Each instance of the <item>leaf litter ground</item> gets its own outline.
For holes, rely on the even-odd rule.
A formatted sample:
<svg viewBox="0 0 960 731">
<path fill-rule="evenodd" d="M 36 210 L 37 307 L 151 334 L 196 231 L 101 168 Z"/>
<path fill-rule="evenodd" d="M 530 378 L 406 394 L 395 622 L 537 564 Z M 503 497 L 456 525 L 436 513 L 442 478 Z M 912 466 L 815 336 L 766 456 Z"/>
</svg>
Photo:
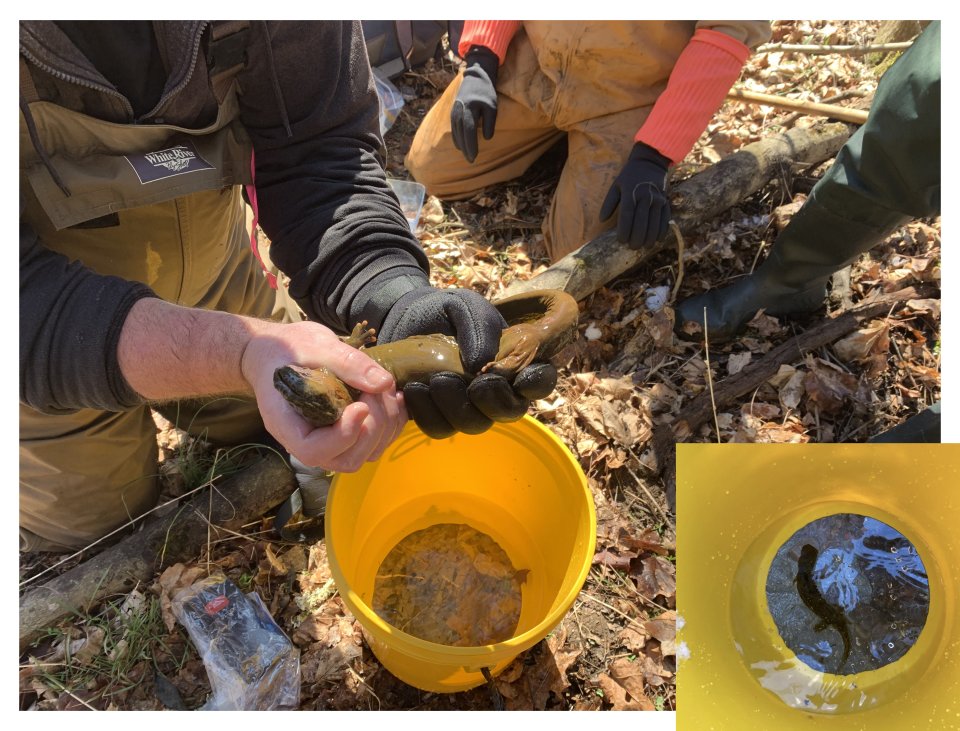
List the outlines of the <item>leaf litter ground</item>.
<svg viewBox="0 0 960 731">
<path fill-rule="evenodd" d="M 497 694 L 507 709 L 674 709 L 677 656 L 674 529 L 650 439 L 656 426 L 670 423 L 682 407 L 708 387 L 705 349 L 673 336 L 670 305 L 657 309 L 675 286 L 677 257 L 662 253 L 639 269 L 610 283 L 582 301 L 579 338 L 557 358 L 561 377 L 554 395 L 536 403 L 532 412 L 566 443 L 586 472 L 599 517 L 596 554 L 584 589 L 559 626 L 495 678 Z M 20 659 L 20 696 L 22 709 L 200 707 L 211 689 L 202 663 L 169 610 L 170 593 L 213 569 L 224 572 L 246 591 L 256 591 L 301 652 L 302 709 L 489 709 L 494 701 L 487 686 L 456 694 L 426 693 L 405 684 L 382 668 L 364 641 L 361 629 L 336 592 L 322 542 L 311 546 L 275 541 L 269 516 L 237 535 L 208 546 L 191 566 L 172 566 L 154 581 L 60 625 Z M 729 442 L 863 442 L 917 413 L 940 397 L 940 218 L 909 223 L 851 266 L 848 291 L 838 286 L 826 306 L 829 313 L 877 293 L 917 285 L 922 295 L 838 341 L 790 363 L 735 407 L 724 409 L 687 440 Z M 469 287 L 494 300 L 512 280 L 530 278 L 547 266 L 540 227 L 566 154 L 562 145 L 549 152 L 519 180 L 492 188 L 459 203 L 427 199 L 418 231 L 437 286 Z M 824 170 L 826 165 L 785 176 L 687 237 L 679 299 L 724 284 L 753 269 Z M 880 72 L 859 55 L 809 55 L 774 51 L 753 55 L 738 82 L 745 88 L 804 99 L 859 105 L 868 104 Z M 817 120 L 768 107 L 727 102 L 672 178 L 677 182 L 749 143 Z M 389 175 L 408 179 L 402 160 L 420 120 L 456 73 L 455 63 L 438 59 L 396 80 L 406 103 L 387 139 Z M 711 377 L 715 383 L 748 367 L 779 344 L 823 321 L 819 314 L 787 321 L 759 314 L 742 339 L 710 350 Z M 879 21 L 775 21 L 773 43 L 856 45 L 872 41 Z M 167 493 L 180 491 L 203 448 L 163 423 L 160 444 Z M 21 580 L 53 563 L 49 555 L 21 555 Z"/>
</svg>

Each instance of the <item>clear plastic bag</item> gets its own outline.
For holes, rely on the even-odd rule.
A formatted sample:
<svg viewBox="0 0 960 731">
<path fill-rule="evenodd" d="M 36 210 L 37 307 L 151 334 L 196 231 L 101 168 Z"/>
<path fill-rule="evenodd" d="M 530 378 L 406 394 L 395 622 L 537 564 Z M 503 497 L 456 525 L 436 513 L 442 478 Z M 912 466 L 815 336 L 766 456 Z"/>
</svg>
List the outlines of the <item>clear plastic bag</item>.
<svg viewBox="0 0 960 731">
<path fill-rule="evenodd" d="M 392 127 L 400 111 L 404 105 L 404 100 L 402 95 L 395 85 L 378 69 L 374 67 L 373 72 L 375 79 L 377 93 L 380 103 L 380 113 L 379 117 L 381 134 L 386 135 L 387 131 Z"/>
<path fill-rule="evenodd" d="M 299 652 L 276 623 L 256 593 L 245 594 L 231 581 L 222 575 L 214 575 L 176 593 L 172 602 L 173 612 L 179 622 L 185 627 L 205 666 L 212 689 L 211 697 L 199 710 L 281 710 L 298 709 L 300 684 Z"/>
</svg>

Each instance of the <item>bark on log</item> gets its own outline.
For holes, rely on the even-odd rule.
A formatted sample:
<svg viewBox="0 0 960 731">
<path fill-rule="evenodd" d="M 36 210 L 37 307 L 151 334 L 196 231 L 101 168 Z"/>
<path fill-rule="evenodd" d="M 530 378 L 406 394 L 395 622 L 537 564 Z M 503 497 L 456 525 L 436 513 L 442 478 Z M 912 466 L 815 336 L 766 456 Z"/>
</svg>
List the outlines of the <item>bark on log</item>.
<svg viewBox="0 0 960 731">
<path fill-rule="evenodd" d="M 200 492 L 183 507 L 170 515 L 148 521 L 142 530 L 129 536 L 87 561 L 25 594 L 19 601 L 20 653 L 45 629 L 53 626 L 69 613 L 87 610 L 110 595 L 128 593 L 139 582 L 148 582 L 168 565 L 195 558 L 208 537 L 208 522 L 232 531 L 269 511 L 291 494 L 296 484 L 293 473 L 283 459 L 271 453 L 214 487 L 212 497 L 209 491 Z"/>
<path fill-rule="evenodd" d="M 671 510 L 675 510 L 676 470 L 675 443 L 684 441 L 702 425 L 712 419 L 714 402 L 718 411 L 733 403 L 740 397 L 753 391 L 778 372 L 780 365 L 800 361 L 806 354 L 835 341 L 856 330 L 863 321 L 886 314 L 897 304 L 918 297 L 917 289 L 908 287 L 897 291 L 883 295 L 844 311 L 769 351 L 762 359 L 734 375 L 714 385 L 713 402 L 707 389 L 684 407 L 673 421 L 658 426 L 653 433 L 653 446 L 664 482 L 668 503 Z"/>
<path fill-rule="evenodd" d="M 759 190 L 785 167 L 794 164 L 813 165 L 835 156 L 854 129 L 845 123 L 834 122 L 798 129 L 751 144 L 677 185 L 670 194 L 673 219 L 685 235 L 698 225 L 718 215 Z M 610 230 L 588 242 L 529 280 L 513 282 L 503 293 L 504 297 L 540 289 L 561 289 L 579 301 L 615 278 L 632 269 L 659 251 L 676 245 L 673 233 L 650 249 L 634 250 L 616 241 L 616 230 Z"/>
</svg>

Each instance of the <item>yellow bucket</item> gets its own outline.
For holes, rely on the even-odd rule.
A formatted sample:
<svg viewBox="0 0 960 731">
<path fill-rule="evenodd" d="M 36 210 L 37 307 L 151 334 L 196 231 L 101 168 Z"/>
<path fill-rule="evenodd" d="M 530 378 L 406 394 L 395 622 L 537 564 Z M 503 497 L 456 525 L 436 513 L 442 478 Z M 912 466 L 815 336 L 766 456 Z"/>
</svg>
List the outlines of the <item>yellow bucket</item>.
<svg viewBox="0 0 960 731">
<path fill-rule="evenodd" d="M 344 602 L 361 623 L 373 652 L 385 668 L 408 684 L 431 692 L 457 692 L 484 684 L 483 668 L 496 675 L 523 651 L 540 641 L 557 625 L 575 600 L 586 578 L 594 554 L 596 527 L 595 509 L 584 474 L 571 453 L 550 430 L 529 416 L 517 422 L 496 425 L 481 435 L 458 434 L 446 440 L 430 440 L 411 422 L 377 462 L 369 463 L 356 473 L 335 476 L 327 502 L 325 527 L 327 555 L 331 570 Z M 381 619 L 371 608 L 376 574 L 385 557 L 402 539 L 417 531 L 442 523 L 463 523 L 491 537 L 504 550 L 515 568 L 529 570 L 522 587 L 520 620 L 513 637 L 497 644 L 469 647 L 453 647 L 425 641 L 397 629 Z"/>
<path fill-rule="evenodd" d="M 785 730 L 810 728 L 811 724 L 837 729 L 885 731 L 960 727 L 960 572 L 960 445 L 894 444 L 677 445 L 678 611 L 683 623 L 677 637 L 688 656 L 678 667 L 678 729 L 776 728 Z M 921 558 L 928 578 L 929 602 L 925 625 L 905 654 L 884 666 L 843 675 L 812 669 L 786 645 L 771 614 L 764 582 L 780 548 L 803 528 L 834 515 L 854 515 L 881 522 L 907 539 Z"/>
</svg>

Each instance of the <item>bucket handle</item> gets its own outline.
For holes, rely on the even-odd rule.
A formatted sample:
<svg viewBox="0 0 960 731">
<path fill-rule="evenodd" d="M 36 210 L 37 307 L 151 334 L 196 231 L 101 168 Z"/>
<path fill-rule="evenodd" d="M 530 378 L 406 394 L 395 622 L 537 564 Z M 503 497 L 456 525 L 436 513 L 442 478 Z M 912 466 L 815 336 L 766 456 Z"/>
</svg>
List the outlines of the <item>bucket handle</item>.
<svg viewBox="0 0 960 731">
<path fill-rule="evenodd" d="M 490 694 L 493 710 L 497 711 L 501 711 L 505 710 L 503 698 L 497 687 L 489 667 L 482 667 L 481 672 L 487 683 L 488 690 Z"/>
</svg>

